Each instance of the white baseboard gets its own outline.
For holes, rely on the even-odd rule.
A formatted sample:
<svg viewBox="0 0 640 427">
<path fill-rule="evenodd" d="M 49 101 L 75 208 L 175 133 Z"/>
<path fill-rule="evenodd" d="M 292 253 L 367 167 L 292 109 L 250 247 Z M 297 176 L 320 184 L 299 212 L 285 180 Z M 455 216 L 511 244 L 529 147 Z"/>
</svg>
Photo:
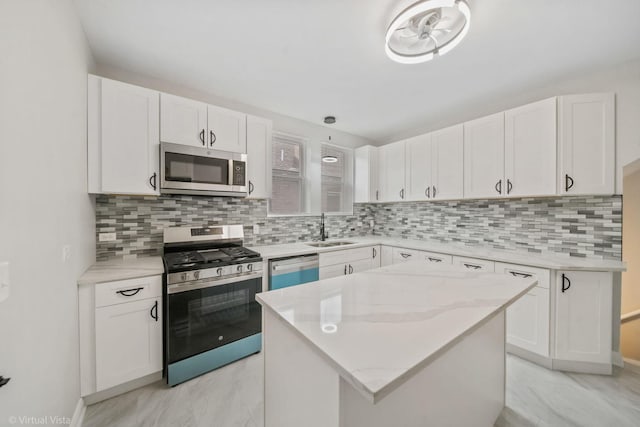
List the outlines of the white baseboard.
<svg viewBox="0 0 640 427">
<path fill-rule="evenodd" d="M 82 427 L 83 421 L 85 414 L 86 410 L 86 406 L 82 397 L 78 401 L 71 420 L 69 427 Z"/>
<path fill-rule="evenodd" d="M 624 369 L 637 373 L 640 373 L 640 360 L 631 359 L 627 358 L 624 358 Z"/>
</svg>

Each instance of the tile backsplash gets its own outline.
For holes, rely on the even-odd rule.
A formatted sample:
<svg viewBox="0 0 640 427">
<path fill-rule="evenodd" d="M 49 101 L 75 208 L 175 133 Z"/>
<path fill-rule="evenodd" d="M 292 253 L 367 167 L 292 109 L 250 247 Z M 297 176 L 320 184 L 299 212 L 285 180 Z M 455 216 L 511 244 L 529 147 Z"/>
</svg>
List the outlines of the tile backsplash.
<svg viewBox="0 0 640 427">
<path fill-rule="evenodd" d="M 455 243 L 540 253 L 553 252 L 569 256 L 612 259 L 621 259 L 621 230 L 622 200 L 620 196 L 594 196 L 436 202 L 409 202 L 378 204 L 355 204 L 353 215 L 327 216 L 326 225 L 330 238 L 337 238 L 372 235 Z M 116 233 L 116 241 L 97 243 L 97 260 L 134 256 L 160 255 L 162 251 L 162 232 L 165 227 L 195 225 L 244 224 L 245 245 L 260 245 L 306 241 L 317 238 L 319 231 L 319 216 L 267 217 L 267 200 L 252 200 L 222 197 L 176 196 L 148 197 L 99 195 L 96 199 L 96 233 Z M 253 234 L 253 225 L 259 226 L 259 234 Z"/>
</svg>

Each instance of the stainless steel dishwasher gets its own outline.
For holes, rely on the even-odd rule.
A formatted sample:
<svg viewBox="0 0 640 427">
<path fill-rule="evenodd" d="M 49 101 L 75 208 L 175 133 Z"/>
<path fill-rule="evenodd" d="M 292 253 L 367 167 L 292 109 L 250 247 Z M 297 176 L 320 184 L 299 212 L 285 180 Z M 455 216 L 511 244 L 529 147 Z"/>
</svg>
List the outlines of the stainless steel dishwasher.
<svg viewBox="0 0 640 427">
<path fill-rule="evenodd" d="M 269 290 L 279 289 L 319 280 L 319 258 L 318 254 L 305 255 L 275 259 L 269 260 Z"/>
</svg>

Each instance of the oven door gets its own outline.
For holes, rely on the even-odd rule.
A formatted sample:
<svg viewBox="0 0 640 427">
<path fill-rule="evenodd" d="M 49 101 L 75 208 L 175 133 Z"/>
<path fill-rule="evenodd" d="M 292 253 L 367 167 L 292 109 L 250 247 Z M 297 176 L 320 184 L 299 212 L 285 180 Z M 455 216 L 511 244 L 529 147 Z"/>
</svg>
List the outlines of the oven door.
<svg viewBox="0 0 640 427">
<path fill-rule="evenodd" d="M 161 192 L 172 194 L 198 194 L 221 195 L 233 195 L 246 196 L 247 189 L 246 180 L 246 154 L 234 153 L 176 144 L 161 143 Z"/>
<path fill-rule="evenodd" d="M 166 336 L 167 340 L 167 363 L 170 364 L 233 342 L 261 332 L 261 306 L 255 301 L 255 295 L 262 290 L 262 273 L 253 274 L 229 279 L 207 279 L 168 286 L 167 295 Z"/>
</svg>

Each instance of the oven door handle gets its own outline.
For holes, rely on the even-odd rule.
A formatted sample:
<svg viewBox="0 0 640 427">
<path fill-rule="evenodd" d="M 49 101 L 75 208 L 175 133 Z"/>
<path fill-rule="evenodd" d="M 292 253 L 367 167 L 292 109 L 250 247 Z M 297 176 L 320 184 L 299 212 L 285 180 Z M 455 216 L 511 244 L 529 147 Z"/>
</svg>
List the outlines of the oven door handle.
<svg viewBox="0 0 640 427">
<path fill-rule="evenodd" d="M 262 271 L 258 271 L 250 274 L 244 274 L 237 276 L 226 278 L 216 279 L 218 278 L 209 278 L 173 284 L 167 285 L 167 293 L 172 294 L 213 287 L 225 285 L 249 280 L 258 278 L 262 278 Z"/>
</svg>

